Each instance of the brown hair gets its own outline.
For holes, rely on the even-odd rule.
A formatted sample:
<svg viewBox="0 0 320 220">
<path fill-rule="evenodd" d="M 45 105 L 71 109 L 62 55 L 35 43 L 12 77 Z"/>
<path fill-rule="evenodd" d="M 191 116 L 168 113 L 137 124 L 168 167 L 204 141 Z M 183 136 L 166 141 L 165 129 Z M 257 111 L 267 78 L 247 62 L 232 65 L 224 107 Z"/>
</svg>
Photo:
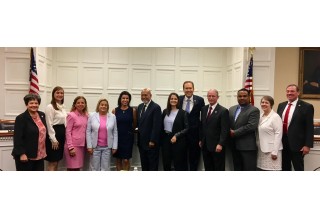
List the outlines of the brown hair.
<svg viewBox="0 0 320 220">
<path fill-rule="evenodd" d="M 55 110 L 59 110 L 57 106 L 56 101 L 54 97 L 55 92 L 59 90 L 60 90 L 64 91 L 62 87 L 58 86 L 56 86 L 52 91 L 52 96 L 51 103 L 53 107 Z M 64 97 L 61 102 L 62 105 L 64 102 Z"/>
<path fill-rule="evenodd" d="M 40 106 L 41 100 L 41 99 L 39 95 L 35 94 L 27 94 L 24 98 L 24 102 L 26 106 L 27 106 L 30 101 L 32 101 L 36 100 Z"/>
<path fill-rule="evenodd" d="M 194 90 L 194 83 L 191 81 L 185 81 L 183 84 L 183 90 L 186 83 L 191 83 Z"/>
<path fill-rule="evenodd" d="M 76 107 L 75 106 L 77 102 L 79 99 L 83 99 L 85 103 L 85 107 L 82 112 L 82 113 L 86 114 L 88 113 L 87 102 L 85 98 L 86 97 L 81 96 L 77 96 L 74 100 L 70 111 L 71 111 L 71 112 L 76 110 Z"/>
<path fill-rule="evenodd" d="M 172 93 L 168 96 L 167 107 L 167 115 L 169 116 L 172 109 L 170 102 L 171 96 L 173 96 L 173 95 L 177 97 L 178 101 L 177 104 L 177 108 L 178 110 L 180 105 L 179 104 L 179 95 L 176 93 Z"/>
<path fill-rule="evenodd" d="M 261 99 L 260 103 L 261 103 L 263 99 L 269 102 L 271 107 L 272 108 L 274 104 L 274 99 L 270 96 L 263 96 Z"/>
<path fill-rule="evenodd" d="M 292 86 L 295 87 L 296 87 L 296 91 L 299 92 L 299 87 L 295 84 L 289 84 L 286 88 L 287 90 L 287 88 Z"/>
</svg>

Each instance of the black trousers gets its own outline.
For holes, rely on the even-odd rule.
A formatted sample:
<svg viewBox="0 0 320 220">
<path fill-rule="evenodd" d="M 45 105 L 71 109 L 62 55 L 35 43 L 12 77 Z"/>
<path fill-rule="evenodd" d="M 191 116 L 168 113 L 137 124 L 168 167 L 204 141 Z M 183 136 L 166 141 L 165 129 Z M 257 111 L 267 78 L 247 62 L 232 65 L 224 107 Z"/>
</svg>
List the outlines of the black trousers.
<svg viewBox="0 0 320 220">
<path fill-rule="evenodd" d="M 141 163 L 142 171 L 158 171 L 159 157 L 159 148 L 157 145 L 155 148 L 151 148 L 145 149 L 141 147 L 139 147 L 140 159 Z"/>
<path fill-rule="evenodd" d="M 29 160 L 26 162 L 22 162 L 21 163 L 20 158 L 16 157 L 18 158 L 15 158 L 16 171 L 44 171 L 44 161 L 43 159 L 39 160 Z"/>
<path fill-rule="evenodd" d="M 188 163 L 188 167 L 190 171 L 197 171 L 199 166 L 201 152 L 201 148 L 199 146 L 199 137 L 195 137 L 194 132 L 195 133 L 199 133 L 198 129 L 194 129 L 191 131 L 190 129 L 186 137 L 187 145 L 187 153 Z M 193 131 L 194 133 L 192 133 Z"/>
<path fill-rule="evenodd" d="M 208 171 L 225 171 L 225 149 L 223 148 L 221 152 L 212 152 L 208 151 L 206 144 L 202 146 L 202 152 L 205 170 Z"/>
<path fill-rule="evenodd" d="M 282 171 L 291 171 L 292 169 L 292 165 L 293 165 L 295 171 L 304 171 L 304 157 L 301 151 L 296 152 L 291 150 L 289 144 L 288 138 L 287 135 L 283 135 L 282 142 L 283 142 L 282 161 Z"/>
<path fill-rule="evenodd" d="M 174 170 L 179 171 L 187 171 L 187 154 L 186 145 L 179 140 L 174 144 L 173 145 L 170 141 L 173 136 L 171 133 L 170 134 L 166 134 L 163 136 L 162 153 L 162 157 L 163 167 L 164 171 L 171 171 L 172 169 L 172 161 L 174 166 Z"/>
<path fill-rule="evenodd" d="M 236 171 L 256 171 L 257 165 L 257 150 L 250 150 L 246 151 L 242 150 L 238 150 L 234 148 L 232 150 L 233 163 L 235 172 Z"/>
</svg>

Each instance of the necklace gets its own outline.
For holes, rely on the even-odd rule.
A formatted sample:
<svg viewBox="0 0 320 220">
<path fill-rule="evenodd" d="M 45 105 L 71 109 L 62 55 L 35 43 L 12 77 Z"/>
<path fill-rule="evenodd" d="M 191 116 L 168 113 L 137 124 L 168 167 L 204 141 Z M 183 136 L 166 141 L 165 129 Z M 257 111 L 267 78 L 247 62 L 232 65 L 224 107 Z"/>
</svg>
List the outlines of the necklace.
<svg viewBox="0 0 320 220">
<path fill-rule="evenodd" d="M 128 107 L 124 109 L 120 108 L 120 110 L 122 110 L 123 115 L 125 112 L 128 108 Z"/>
</svg>

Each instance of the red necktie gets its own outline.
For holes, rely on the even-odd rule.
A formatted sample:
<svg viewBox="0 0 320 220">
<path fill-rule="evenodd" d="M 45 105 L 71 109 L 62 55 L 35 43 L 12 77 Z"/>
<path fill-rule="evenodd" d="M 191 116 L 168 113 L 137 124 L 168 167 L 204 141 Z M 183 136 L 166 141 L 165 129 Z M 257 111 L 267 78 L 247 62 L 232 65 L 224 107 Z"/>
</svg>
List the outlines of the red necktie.
<svg viewBox="0 0 320 220">
<path fill-rule="evenodd" d="M 290 110 L 290 109 L 292 105 L 293 104 L 289 103 L 287 109 L 285 113 L 283 124 L 283 132 L 285 135 L 288 131 L 288 118 Z"/>
<path fill-rule="evenodd" d="M 206 120 L 207 122 L 210 117 L 212 112 L 212 107 L 210 106 L 209 110 Z"/>
</svg>

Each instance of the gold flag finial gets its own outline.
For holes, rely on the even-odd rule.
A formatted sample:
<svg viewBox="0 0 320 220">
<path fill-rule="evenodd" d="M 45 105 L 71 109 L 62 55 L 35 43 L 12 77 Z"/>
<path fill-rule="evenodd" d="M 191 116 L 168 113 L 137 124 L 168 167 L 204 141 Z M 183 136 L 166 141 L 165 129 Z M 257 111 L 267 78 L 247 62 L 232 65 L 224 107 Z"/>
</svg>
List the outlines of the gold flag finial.
<svg viewBox="0 0 320 220">
<path fill-rule="evenodd" d="M 253 55 L 254 51 L 255 51 L 255 47 L 249 47 L 249 51 L 250 55 Z"/>
</svg>

